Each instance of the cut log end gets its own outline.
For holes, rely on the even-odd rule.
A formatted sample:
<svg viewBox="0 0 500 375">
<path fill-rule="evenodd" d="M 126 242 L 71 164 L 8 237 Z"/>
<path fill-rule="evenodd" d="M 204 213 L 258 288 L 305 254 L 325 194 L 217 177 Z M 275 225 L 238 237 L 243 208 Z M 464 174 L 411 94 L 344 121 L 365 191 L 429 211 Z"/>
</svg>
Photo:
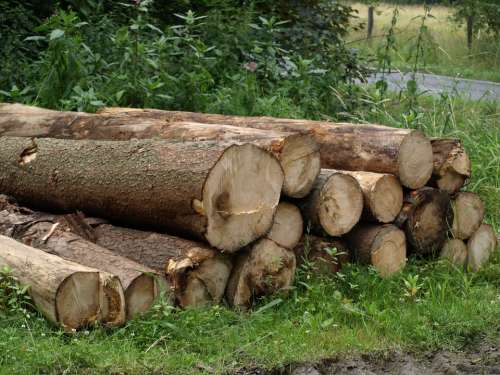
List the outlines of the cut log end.
<svg viewBox="0 0 500 375">
<path fill-rule="evenodd" d="M 294 277 L 296 266 L 295 253 L 280 246 L 273 241 L 264 238 L 258 241 L 253 247 L 243 254 L 240 255 L 229 281 L 226 294 L 228 301 L 231 305 L 243 308 L 248 308 L 251 304 L 254 297 L 265 295 L 269 295 L 277 291 L 290 287 Z"/>
<path fill-rule="evenodd" d="M 495 250 L 497 245 L 495 232 L 491 226 L 486 224 L 482 224 L 472 236 L 467 243 L 468 253 L 467 263 L 469 268 L 476 272 L 485 265 Z"/>
<path fill-rule="evenodd" d="M 154 303 L 159 293 L 159 288 L 155 279 L 155 276 L 143 273 L 131 282 L 125 292 L 127 319 L 132 319 L 137 316 L 144 313 L 150 309 Z"/>
<path fill-rule="evenodd" d="M 267 232 L 272 224 L 273 217 L 278 204 L 284 178 L 282 169 L 276 158 L 267 152 L 253 145 L 246 144 L 239 146 L 232 146 L 227 149 L 210 172 L 203 189 L 203 211 L 208 220 L 207 230 L 205 236 L 209 243 L 213 246 L 228 252 L 233 252 L 263 235 Z"/>
<path fill-rule="evenodd" d="M 57 320 L 65 329 L 70 330 L 81 328 L 89 325 L 93 323 L 97 320 L 97 314 L 100 310 L 99 301 L 99 273 L 95 272 L 76 272 L 69 276 L 62 282 L 57 291 L 56 298 L 56 308 Z"/>
<path fill-rule="evenodd" d="M 375 237 L 371 250 L 371 263 L 375 269 L 379 272 L 382 277 L 387 277 L 400 271 L 406 266 L 406 242 L 404 232 L 391 225 L 389 225 L 381 229 Z"/>
<path fill-rule="evenodd" d="M 285 202 L 280 202 L 276 211 L 273 224 L 267 236 L 267 237 L 281 246 L 292 250 L 299 242 L 303 231 L 303 220 L 299 209 L 295 205 Z"/>
<path fill-rule="evenodd" d="M 460 174 L 451 170 L 447 170 L 443 175 L 436 178 L 435 181 L 435 185 L 440 189 L 449 193 L 449 194 L 453 194 L 460 190 L 464 185 L 466 181 L 467 177 L 462 174 Z"/>
<path fill-rule="evenodd" d="M 101 271 L 100 276 L 100 281 L 102 290 L 101 307 L 101 315 L 100 319 L 105 326 L 112 327 L 119 326 L 125 323 L 126 316 L 125 315 L 125 310 L 126 302 L 124 292 L 119 278 L 110 274 Z"/>
<path fill-rule="evenodd" d="M 363 208 L 363 195 L 358 182 L 352 176 L 336 173 L 329 177 L 322 189 L 319 210 L 319 220 L 324 230 L 331 236 L 339 236 L 350 231 L 359 220 L 361 216 Z"/>
<path fill-rule="evenodd" d="M 453 202 L 454 217 L 452 227 L 452 233 L 454 238 L 465 240 L 472 236 L 475 231 L 479 228 L 483 220 L 485 212 L 485 208 L 483 203 L 477 194 L 469 192 L 459 192 L 456 196 Z"/>
<path fill-rule="evenodd" d="M 377 221 L 384 223 L 392 222 L 400 212 L 403 204 L 403 190 L 397 178 L 391 175 L 386 174 L 377 180 L 370 194 L 369 207 L 371 213 Z"/>
<path fill-rule="evenodd" d="M 448 239 L 443 246 L 440 254 L 440 258 L 448 260 L 451 263 L 459 267 L 464 267 L 467 261 L 467 246 L 462 240 L 458 239 Z"/>
<path fill-rule="evenodd" d="M 415 189 L 423 187 L 431 177 L 433 170 L 433 152 L 431 142 L 421 133 L 417 131 L 413 131 L 408 135 L 404 139 L 399 150 L 398 159 L 399 177 L 403 185 L 411 189 Z"/>
<path fill-rule="evenodd" d="M 306 196 L 311 190 L 320 172 L 321 167 L 319 147 L 311 135 L 304 134 L 296 134 L 286 138 L 281 155 L 281 163 L 285 176 L 283 188 L 283 192 L 288 196 L 294 198 L 301 198 Z"/>
</svg>

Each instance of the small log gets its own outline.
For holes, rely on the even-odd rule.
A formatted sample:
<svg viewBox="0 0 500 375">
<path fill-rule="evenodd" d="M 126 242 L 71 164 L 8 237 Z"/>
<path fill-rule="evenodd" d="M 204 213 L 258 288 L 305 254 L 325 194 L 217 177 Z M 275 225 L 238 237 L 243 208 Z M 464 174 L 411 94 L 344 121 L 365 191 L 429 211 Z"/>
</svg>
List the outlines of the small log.
<svg viewBox="0 0 500 375">
<path fill-rule="evenodd" d="M 467 247 L 463 240 L 457 239 L 448 239 L 443 246 L 440 255 L 440 259 L 446 259 L 456 266 L 460 267 L 464 267 L 467 262 Z"/>
<path fill-rule="evenodd" d="M 349 246 L 356 260 L 362 264 L 372 265 L 379 273 L 383 277 L 387 277 L 402 270 L 405 266 L 407 257 L 405 236 L 404 232 L 393 225 L 389 224 L 382 225 L 362 223 L 353 229 L 347 236 Z"/>
<path fill-rule="evenodd" d="M 347 174 L 355 178 L 358 182 L 363 192 L 364 202 L 363 219 L 369 221 L 377 221 L 383 223 L 390 223 L 395 219 L 401 210 L 403 203 L 403 190 L 401 185 L 396 177 L 392 175 L 360 171 L 338 171 Z"/>
<path fill-rule="evenodd" d="M 464 185 L 466 181 L 471 175 L 471 162 L 467 153 L 458 139 L 437 138 L 431 140 L 434 160 L 433 174 L 431 180 L 432 185 L 451 194 L 458 192 Z"/>
<path fill-rule="evenodd" d="M 170 122 L 186 121 L 210 124 L 218 124 L 286 132 L 310 132 L 314 137 L 320 148 L 321 162 L 321 167 L 341 170 L 366 171 L 396 175 L 404 186 L 412 189 L 416 189 L 424 186 L 430 178 L 433 170 L 433 155 L 431 143 L 421 132 L 410 129 L 398 129 L 385 126 L 368 124 L 335 123 L 323 121 L 297 120 L 266 117 L 244 117 L 147 109 L 108 108 L 99 113 L 104 114 L 125 114 L 139 119 L 152 118 Z"/>
<path fill-rule="evenodd" d="M 100 216 L 137 225 L 147 225 L 204 239 L 213 246 L 227 252 L 233 252 L 263 235 L 269 230 L 279 198 L 283 182 L 283 173 L 280 165 L 274 156 L 251 144 L 226 147 L 213 142 L 186 143 L 149 140 L 118 142 L 81 140 L 39 139 L 0 137 L 0 192 L 11 195 L 22 203 L 44 209 L 66 212 L 82 211 L 89 215 Z"/>
<path fill-rule="evenodd" d="M 468 254 L 467 261 L 468 267 L 475 272 L 482 268 L 489 260 L 495 250 L 497 245 L 495 232 L 491 226 L 487 224 L 482 224 L 470 238 L 467 243 Z"/>
<path fill-rule="evenodd" d="M 277 291 L 289 288 L 293 281 L 296 267 L 296 260 L 293 251 L 289 250 L 266 238 L 262 238 L 250 247 L 238 253 L 234 262 L 234 267 L 229 280 L 226 292 L 226 297 L 230 305 L 239 307 L 243 309 L 250 307 L 254 298 L 260 296 L 272 294 Z"/>
<path fill-rule="evenodd" d="M 83 266 L 63 259 L 59 257 L 25 245 L 10 238 L 0 235 L 0 266 L 7 266 L 22 285 L 29 285 L 28 291 L 35 304 L 36 308 L 49 320 L 69 331 L 92 325 L 97 321 L 100 311 L 100 291 L 99 270 Z"/>
<path fill-rule="evenodd" d="M 338 272 L 344 264 L 348 263 L 350 259 L 349 250 L 347 246 L 343 240 L 326 238 L 310 235 L 305 235 L 299 244 L 294 249 L 297 261 L 297 267 L 307 264 L 313 266 L 312 272 L 326 275 Z"/>
<path fill-rule="evenodd" d="M 218 251 L 203 244 L 168 235 L 119 227 L 89 218 L 86 222 L 92 226 L 96 239 L 96 243 L 114 251 L 121 255 L 146 265 L 157 271 L 166 272 L 167 277 L 176 302 L 181 307 L 191 306 L 195 307 L 210 304 L 216 304 L 220 302 L 223 296 L 232 267 L 232 263 L 229 258 Z"/>
<path fill-rule="evenodd" d="M 321 234 L 324 232 L 331 236 L 340 236 L 350 231 L 359 220 L 363 210 L 363 194 L 358 182 L 353 177 L 334 170 L 322 169 L 321 173 L 316 182 L 310 195 L 302 200 L 298 200 L 297 203 L 302 213 L 305 222 L 311 224 L 311 229 L 316 233 Z"/>
<path fill-rule="evenodd" d="M 280 202 L 277 208 L 273 224 L 269 232 L 266 236 L 269 239 L 275 242 L 279 245 L 288 249 L 293 249 L 299 242 L 302 236 L 303 230 L 303 220 L 299 209 L 293 204 L 286 202 Z"/>
<path fill-rule="evenodd" d="M 406 237 L 412 251 L 421 255 L 439 252 L 447 239 L 447 233 L 451 223 L 453 222 L 453 211 L 451 207 L 451 201 L 447 192 L 433 188 L 426 187 L 417 190 L 408 192 L 405 196 L 402 210 L 393 224 L 405 230 Z"/>
<path fill-rule="evenodd" d="M 287 195 L 296 199 L 307 195 L 320 171 L 320 161 L 319 148 L 311 135 L 286 133 L 275 131 L 267 131 L 223 125 L 210 125 L 185 121 L 169 121 L 148 117 L 142 119 L 127 113 L 93 114 L 55 111 L 15 104 L 2 104 L 0 108 L 0 135 L 13 136 L 47 137 L 65 139 L 112 140 L 148 139 L 154 138 L 185 142 L 190 141 L 216 141 L 221 145 L 228 147 L 234 144 L 252 143 L 272 153 L 280 162 L 284 172 L 283 192 Z"/>
<path fill-rule="evenodd" d="M 485 208 L 483 203 L 477 194 L 470 192 L 459 192 L 452 201 L 452 206 L 454 214 L 451 232 L 454 238 L 465 240 L 471 237 L 474 232 L 479 228 L 483 221 L 485 212 Z"/>
</svg>

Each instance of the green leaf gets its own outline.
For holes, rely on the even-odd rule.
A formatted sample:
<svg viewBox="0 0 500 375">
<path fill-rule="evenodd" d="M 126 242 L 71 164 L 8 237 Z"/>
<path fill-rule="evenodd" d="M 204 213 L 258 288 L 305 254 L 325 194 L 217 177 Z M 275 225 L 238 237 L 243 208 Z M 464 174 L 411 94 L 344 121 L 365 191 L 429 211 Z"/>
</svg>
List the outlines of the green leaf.
<svg viewBox="0 0 500 375">
<path fill-rule="evenodd" d="M 63 36 L 66 33 L 63 30 L 59 29 L 55 29 L 51 32 L 49 40 L 54 40 L 59 38 Z"/>
<path fill-rule="evenodd" d="M 272 301 L 261 307 L 257 310 L 256 309 L 255 314 L 258 314 L 263 312 L 281 303 L 282 303 L 282 299 L 279 298 Z"/>
<path fill-rule="evenodd" d="M 30 36 L 26 38 L 25 37 L 24 41 L 40 41 L 45 40 L 47 39 L 43 36 Z"/>
</svg>

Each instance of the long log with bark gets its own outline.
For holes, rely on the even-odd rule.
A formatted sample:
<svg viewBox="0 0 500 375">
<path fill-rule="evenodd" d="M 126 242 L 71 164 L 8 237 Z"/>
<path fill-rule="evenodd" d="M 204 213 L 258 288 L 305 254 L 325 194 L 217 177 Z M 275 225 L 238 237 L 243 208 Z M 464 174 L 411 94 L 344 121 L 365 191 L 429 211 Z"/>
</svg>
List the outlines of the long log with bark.
<svg viewBox="0 0 500 375">
<path fill-rule="evenodd" d="M 482 224 L 474 233 L 470 238 L 467 243 L 468 255 L 467 260 L 467 264 L 470 269 L 474 271 L 477 271 L 486 265 L 497 246 L 497 239 L 494 231 L 491 225 L 486 224 Z"/>
<path fill-rule="evenodd" d="M 165 272 L 176 303 L 181 307 L 206 305 L 219 303 L 223 297 L 232 266 L 230 258 L 204 244 L 169 235 L 115 226 L 100 220 L 89 218 L 84 221 L 92 228 L 96 243 L 132 260 L 145 265 L 159 272 Z"/>
<path fill-rule="evenodd" d="M 431 180 L 432 185 L 451 194 L 457 193 L 467 180 L 471 175 L 471 162 L 467 153 L 458 139 L 441 138 L 431 139 L 434 161 L 433 174 Z"/>
<path fill-rule="evenodd" d="M 407 255 L 405 233 L 390 223 L 385 225 L 361 223 L 346 235 L 349 247 L 355 259 L 362 264 L 372 265 L 379 273 L 383 277 L 389 276 L 402 270 L 406 264 Z"/>
<path fill-rule="evenodd" d="M 55 111 L 15 104 L 2 104 L 0 108 L 0 135 L 9 136 L 18 136 L 45 137 L 65 139 L 112 140 L 149 139 L 154 138 L 175 141 L 216 141 L 221 145 L 252 143 L 272 153 L 279 160 L 284 172 L 283 192 L 290 197 L 299 198 L 307 195 L 320 171 L 320 162 L 319 147 L 311 135 L 287 133 L 275 131 L 267 131 L 223 125 L 204 124 L 186 121 L 172 122 L 150 117 L 140 118 L 126 114 L 114 113 L 97 115 L 93 114 Z"/>
<path fill-rule="evenodd" d="M 25 245 L 13 239 L 0 235 L 0 266 L 9 268 L 21 284 L 29 286 L 29 293 L 37 309 L 49 320 L 60 325 L 66 330 L 73 330 L 94 324 L 98 320 L 100 312 L 100 290 L 99 271 L 93 268 L 86 267 L 63 259 L 59 257 Z"/>
<path fill-rule="evenodd" d="M 363 194 L 359 184 L 354 177 L 335 170 L 322 169 L 322 170 L 309 196 L 295 202 L 301 210 L 304 220 L 307 224 L 311 223 L 311 228 L 315 233 L 322 234 L 325 232 L 331 236 L 339 236 L 344 234 L 351 230 L 360 219 L 363 209 Z"/>
<path fill-rule="evenodd" d="M 454 238 L 465 240 L 471 237 L 483 222 L 485 212 L 485 208 L 483 203 L 477 194 L 470 192 L 459 192 L 452 201 L 452 206 L 454 214 L 451 232 Z"/>
<path fill-rule="evenodd" d="M 305 235 L 300 242 L 294 249 L 297 261 L 297 267 L 302 266 L 305 264 L 313 269 L 307 269 L 307 271 L 326 275 L 338 272 L 342 267 L 342 266 L 350 261 L 350 252 L 346 243 L 342 239 L 326 238 L 310 235 Z"/>
<path fill-rule="evenodd" d="M 126 114 L 139 119 L 152 118 L 170 122 L 188 121 L 209 124 L 219 124 L 268 130 L 288 132 L 310 132 L 320 146 L 321 164 L 323 168 L 395 174 L 406 187 L 416 189 L 424 186 L 431 176 L 433 169 L 433 154 L 430 140 L 419 131 L 408 129 L 400 129 L 377 125 L 342 123 L 335 123 L 323 121 L 298 120 L 267 117 L 244 117 L 184 112 L 179 112 L 145 109 L 108 108 L 99 113 L 110 115 Z"/>
<path fill-rule="evenodd" d="M 121 142 L 0 137 L 0 192 L 13 196 L 24 204 L 50 210 L 71 211 L 80 210 L 89 215 L 102 216 L 122 222 L 155 227 L 204 239 L 213 246 L 224 251 L 233 252 L 263 235 L 269 230 L 279 198 L 283 182 L 283 173 L 280 165 L 274 156 L 254 145 L 249 144 L 226 147 L 215 142 L 183 143 L 151 140 L 125 141 Z"/>
<path fill-rule="evenodd" d="M 29 213 L 26 208 L 21 209 L 13 204 L 6 206 L 5 204 L 0 212 L 0 233 L 11 237 L 26 244 L 59 256 L 64 259 L 101 270 L 101 274 L 108 275 L 102 284 L 105 298 L 104 320 L 107 325 L 119 325 L 125 323 L 125 318 L 130 319 L 139 314 L 147 311 L 158 297 L 162 288 L 160 275 L 155 276 L 153 270 L 139 263 L 118 255 L 108 249 L 97 245 L 75 234 L 74 224 L 75 220 L 71 215 L 61 217 L 40 213 Z"/>
<path fill-rule="evenodd" d="M 405 194 L 403 207 L 394 224 L 404 230 L 409 244 L 412 251 L 421 255 L 439 252 L 447 239 L 447 234 L 453 220 L 453 212 L 449 195 L 447 192 L 429 187 L 425 187 L 414 191 L 410 191 Z"/>
</svg>

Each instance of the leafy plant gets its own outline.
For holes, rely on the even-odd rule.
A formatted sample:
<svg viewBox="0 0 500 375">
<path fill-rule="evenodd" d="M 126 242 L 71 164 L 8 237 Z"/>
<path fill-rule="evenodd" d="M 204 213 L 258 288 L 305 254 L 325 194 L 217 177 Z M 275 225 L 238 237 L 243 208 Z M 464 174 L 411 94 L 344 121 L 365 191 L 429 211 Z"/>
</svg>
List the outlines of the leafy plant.
<svg viewBox="0 0 500 375">
<path fill-rule="evenodd" d="M 11 270 L 7 267 L 2 267 L 0 270 L 0 317 L 4 317 L 11 314 L 21 314 L 27 317 L 29 317 L 28 309 L 30 305 L 31 300 L 28 295 L 28 286 L 21 286 L 16 278 L 12 274 Z"/>
</svg>

